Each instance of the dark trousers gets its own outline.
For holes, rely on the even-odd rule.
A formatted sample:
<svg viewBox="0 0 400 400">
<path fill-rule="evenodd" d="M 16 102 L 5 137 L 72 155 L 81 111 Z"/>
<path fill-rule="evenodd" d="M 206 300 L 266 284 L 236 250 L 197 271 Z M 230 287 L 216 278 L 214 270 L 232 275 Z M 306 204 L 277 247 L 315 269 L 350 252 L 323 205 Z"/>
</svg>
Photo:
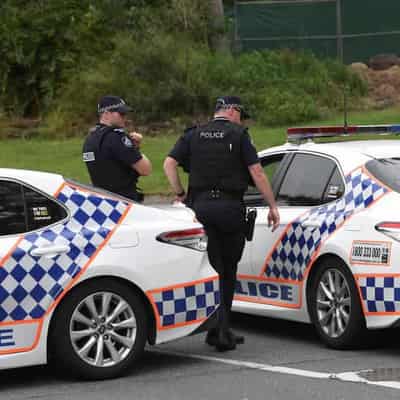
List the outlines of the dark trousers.
<svg viewBox="0 0 400 400">
<path fill-rule="evenodd" d="M 194 198 L 193 209 L 195 211 L 197 219 L 203 224 L 208 237 L 208 241 L 207 250 L 210 263 L 219 275 L 220 283 L 220 288 L 219 329 L 227 330 L 229 327 L 229 317 L 233 299 L 236 280 L 237 266 L 241 258 L 243 252 L 245 241 L 245 208 L 240 200 L 224 200 L 218 199 L 206 200 Z"/>
</svg>

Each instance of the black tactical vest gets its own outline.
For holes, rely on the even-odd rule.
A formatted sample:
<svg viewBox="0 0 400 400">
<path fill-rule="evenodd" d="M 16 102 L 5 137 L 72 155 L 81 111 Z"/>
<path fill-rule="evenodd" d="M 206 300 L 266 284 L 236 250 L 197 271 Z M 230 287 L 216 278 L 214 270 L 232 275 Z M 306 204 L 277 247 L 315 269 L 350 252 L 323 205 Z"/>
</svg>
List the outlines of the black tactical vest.
<svg viewBox="0 0 400 400">
<path fill-rule="evenodd" d="M 189 186 L 196 191 L 218 189 L 229 192 L 243 192 L 247 189 L 250 178 L 247 166 L 243 162 L 241 155 L 241 138 L 246 132 L 246 128 L 239 125 L 223 119 L 220 120 L 216 119 L 207 124 L 194 129 L 190 139 L 190 165 Z"/>
<path fill-rule="evenodd" d="M 93 185 L 127 197 L 134 200 L 138 200 L 136 188 L 136 184 L 138 179 L 138 174 L 132 168 L 113 158 L 107 145 L 107 135 L 117 135 L 118 133 L 114 131 L 114 127 L 98 124 L 90 132 L 83 146 L 83 158 L 87 167 Z"/>
</svg>

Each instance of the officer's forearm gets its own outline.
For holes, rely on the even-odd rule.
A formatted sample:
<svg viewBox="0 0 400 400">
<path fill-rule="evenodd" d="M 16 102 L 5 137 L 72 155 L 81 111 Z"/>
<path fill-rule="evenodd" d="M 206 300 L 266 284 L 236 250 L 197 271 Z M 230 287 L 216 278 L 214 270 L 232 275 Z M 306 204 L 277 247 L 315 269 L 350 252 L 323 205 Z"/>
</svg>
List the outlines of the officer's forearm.
<svg viewBox="0 0 400 400">
<path fill-rule="evenodd" d="M 263 170 L 260 164 L 254 164 L 249 167 L 249 171 L 257 188 L 263 196 L 265 200 L 268 204 L 270 208 L 276 208 L 276 204 L 274 195 L 268 179 Z"/>
<path fill-rule="evenodd" d="M 177 168 L 178 164 L 176 160 L 171 157 L 167 157 L 164 162 L 164 171 L 171 186 L 173 190 L 176 194 L 182 193 L 184 190 L 182 185 L 180 179 Z"/>
<path fill-rule="evenodd" d="M 149 159 L 143 154 L 142 153 L 142 157 L 139 161 L 132 165 L 132 168 L 136 170 L 140 176 L 147 176 L 151 174 L 152 170 L 152 165 Z"/>
</svg>

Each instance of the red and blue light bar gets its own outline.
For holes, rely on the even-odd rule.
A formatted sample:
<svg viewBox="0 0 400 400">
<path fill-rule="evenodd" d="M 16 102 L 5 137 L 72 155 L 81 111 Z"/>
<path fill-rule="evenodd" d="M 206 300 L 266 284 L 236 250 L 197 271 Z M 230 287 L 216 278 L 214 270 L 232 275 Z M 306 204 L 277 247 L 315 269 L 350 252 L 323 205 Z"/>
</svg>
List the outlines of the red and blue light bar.
<svg viewBox="0 0 400 400">
<path fill-rule="evenodd" d="M 366 134 L 392 135 L 396 135 L 400 134 L 400 125 L 351 125 L 349 126 L 335 126 L 313 127 L 293 127 L 287 129 L 287 137 L 289 142 L 295 142 L 309 139 L 318 138 L 349 136 L 354 136 Z"/>
</svg>

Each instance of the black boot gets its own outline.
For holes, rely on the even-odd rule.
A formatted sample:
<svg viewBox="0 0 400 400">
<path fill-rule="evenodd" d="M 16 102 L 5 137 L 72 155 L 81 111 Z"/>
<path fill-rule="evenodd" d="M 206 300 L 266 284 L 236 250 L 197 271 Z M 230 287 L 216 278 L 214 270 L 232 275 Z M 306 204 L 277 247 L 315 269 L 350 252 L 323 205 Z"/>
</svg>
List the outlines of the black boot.
<svg viewBox="0 0 400 400">
<path fill-rule="evenodd" d="M 229 334 L 227 330 L 220 330 L 218 333 L 216 346 L 217 350 L 221 352 L 228 351 L 236 349 L 236 344 L 233 337 Z"/>
<path fill-rule="evenodd" d="M 207 333 L 205 341 L 207 344 L 211 346 L 215 346 L 217 343 L 217 339 L 218 333 L 216 328 L 211 328 Z"/>
<path fill-rule="evenodd" d="M 207 335 L 205 341 L 208 345 L 212 346 L 216 346 L 218 337 L 217 330 L 216 328 L 211 328 L 207 333 Z M 236 344 L 242 344 L 246 341 L 245 340 L 244 336 L 239 335 L 235 334 L 232 330 L 228 330 L 227 336 L 228 335 L 229 336 L 229 340 L 234 342 Z"/>
<path fill-rule="evenodd" d="M 245 340 L 244 336 L 235 334 L 232 330 L 229 329 L 228 331 L 228 335 L 231 336 L 232 340 L 237 344 L 244 344 Z"/>
</svg>

